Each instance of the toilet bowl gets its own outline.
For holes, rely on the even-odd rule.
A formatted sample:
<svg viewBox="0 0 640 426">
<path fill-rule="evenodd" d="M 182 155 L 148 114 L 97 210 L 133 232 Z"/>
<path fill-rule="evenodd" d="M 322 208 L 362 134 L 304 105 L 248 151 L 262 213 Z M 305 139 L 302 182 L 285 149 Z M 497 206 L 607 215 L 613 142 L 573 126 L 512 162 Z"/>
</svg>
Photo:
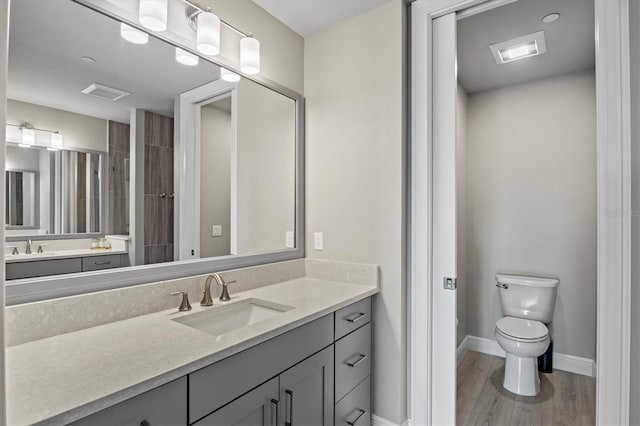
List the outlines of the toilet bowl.
<svg viewBox="0 0 640 426">
<path fill-rule="evenodd" d="M 505 389 L 517 395 L 534 396 L 540 392 L 540 382 L 537 366 L 537 357 L 545 353 L 550 343 L 549 331 L 546 324 L 551 323 L 559 281 L 556 279 L 498 274 L 496 278 L 502 310 L 504 316 L 496 322 L 495 335 L 497 342 L 506 353 L 505 372 L 503 385 Z"/>
<path fill-rule="evenodd" d="M 540 381 L 538 373 L 537 357 L 543 354 L 549 346 L 550 340 L 547 327 L 542 322 L 510 317 L 504 317 L 496 322 L 495 336 L 498 343 L 506 353 L 506 357 L 503 387 L 512 393 L 525 396 L 536 396 L 540 391 Z"/>
</svg>

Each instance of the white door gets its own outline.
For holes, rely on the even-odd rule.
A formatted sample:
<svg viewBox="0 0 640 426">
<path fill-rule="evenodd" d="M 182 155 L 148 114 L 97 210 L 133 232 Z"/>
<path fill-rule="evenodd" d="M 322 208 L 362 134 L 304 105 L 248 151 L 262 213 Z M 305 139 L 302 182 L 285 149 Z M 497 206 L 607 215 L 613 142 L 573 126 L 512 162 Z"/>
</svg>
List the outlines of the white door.
<svg viewBox="0 0 640 426">
<path fill-rule="evenodd" d="M 432 425 L 454 425 L 456 412 L 456 294 L 455 286 L 456 270 L 456 94 L 457 89 L 456 60 L 456 16 L 454 12 L 433 20 L 433 78 L 432 82 L 433 94 L 432 173 L 432 230 L 433 234 L 432 261 L 432 387 Z M 453 288 L 447 288 L 447 279 L 452 279 Z"/>
</svg>

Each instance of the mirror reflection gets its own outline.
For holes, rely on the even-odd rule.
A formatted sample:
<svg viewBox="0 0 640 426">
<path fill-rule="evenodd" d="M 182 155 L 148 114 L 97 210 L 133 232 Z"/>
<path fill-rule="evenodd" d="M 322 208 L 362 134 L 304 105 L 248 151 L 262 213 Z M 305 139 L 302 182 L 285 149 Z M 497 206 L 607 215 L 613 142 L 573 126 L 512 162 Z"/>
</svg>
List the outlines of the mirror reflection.
<svg viewBox="0 0 640 426">
<path fill-rule="evenodd" d="M 295 239 L 296 113 L 294 100 L 250 80 L 222 81 L 219 67 L 150 35 L 143 44 L 131 42 L 122 37 L 120 22 L 70 0 L 22 0 L 11 4 L 6 143 L 7 257 L 7 277 L 23 278 L 199 258 L 260 253 L 293 248 Z M 79 258 L 72 269 L 53 262 Z M 111 262 L 100 262 L 97 256 L 112 256 Z M 66 25 L 70 19 L 78 25 Z"/>
</svg>

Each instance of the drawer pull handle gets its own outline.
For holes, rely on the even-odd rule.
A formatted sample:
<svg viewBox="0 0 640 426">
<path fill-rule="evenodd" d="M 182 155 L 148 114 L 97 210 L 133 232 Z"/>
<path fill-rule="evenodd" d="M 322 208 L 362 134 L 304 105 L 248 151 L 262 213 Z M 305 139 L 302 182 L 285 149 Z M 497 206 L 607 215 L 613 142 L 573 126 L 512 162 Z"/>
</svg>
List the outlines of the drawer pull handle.
<svg viewBox="0 0 640 426">
<path fill-rule="evenodd" d="M 355 367 L 367 357 L 365 354 L 359 354 L 352 358 L 351 359 L 358 357 L 357 358 L 355 361 L 348 360 L 344 363 L 350 367 Z"/>
<path fill-rule="evenodd" d="M 278 414 L 279 410 L 279 401 L 275 399 L 271 399 L 271 403 L 273 407 L 274 405 L 273 411 L 275 414 L 275 421 L 273 424 L 274 426 L 278 426 L 279 424 Z"/>
<path fill-rule="evenodd" d="M 151 425 L 150 422 L 146 421 L 148 420 L 143 420 L 140 422 L 140 426 L 149 426 Z"/>
<path fill-rule="evenodd" d="M 346 317 L 345 316 L 345 320 L 351 323 L 354 323 L 358 321 L 366 316 L 366 313 L 358 312 L 355 313 L 350 315 Z"/>
<path fill-rule="evenodd" d="M 288 396 L 289 404 L 289 408 L 288 413 L 289 420 L 288 422 L 285 417 L 285 426 L 292 426 L 293 424 L 293 391 L 289 390 L 285 390 L 286 395 Z"/>
<path fill-rule="evenodd" d="M 359 412 L 358 416 L 352 421 L 347 421 L 347 424 L 351 426 L 353 426 L 363 417 L 366 412 L 366 411 L 361 409 L 357 409 Z"/>
<path fill-rule="evenodd" d="M 111 261 L 107 261 L 103 262 L 94 262 L 95 267 L 96 266 L 100 266 L 107 265 L 111 264 Z"/>
</svg>

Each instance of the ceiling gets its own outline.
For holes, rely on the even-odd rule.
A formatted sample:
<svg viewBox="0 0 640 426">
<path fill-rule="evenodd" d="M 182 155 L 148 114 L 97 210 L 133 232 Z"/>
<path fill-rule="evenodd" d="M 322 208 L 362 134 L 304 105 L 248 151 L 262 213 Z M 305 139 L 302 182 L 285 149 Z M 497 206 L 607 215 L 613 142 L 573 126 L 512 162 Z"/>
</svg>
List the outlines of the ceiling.
<svg viewBox="0 0 640 426">
<path fill-rule="evenodd" d="M 252 0 L 301 36 L 306 37 L 349 18 L 375 8 L 390 0 Z"/>
<path fill-rule="evenodd" d="M 578 71 L 595 68 L 594 5 L 592 1 L 582 0 L 519 0 L 513 3 L 479 14 L 458 21 L 458 77 L 460 83 L 467 93 L 472 93 Z M 547 52 L 541 55 L 497 65 L 489 49 L 489 45 L 535 32 L 544 30 L 546 40 Z M 547 24 L 542 22 L 543 16 L 555 12 L 561 16 L 557 21 Z"/>
<path fill-rule="evenodd" d="M 146 45 L 137 45 L 127 42 L 119 36 L 119 22 L 69 0 L 22 0 L 11 2 L 8 85 L 8 98 L 106 119 L 128 123 L 131 109 L 138 108 L 173 116 L 173 100 L 176 95 L 219 78 L 219 67 L 201 59 L 199 66 L 188 67 L 175 62 L 175 48 L 151 36 Z M 130 92 L 131 95 L 114 102 L 83 94 L 79 91 L 92 83 L 98 83 Z M 79 59 L 85 55 L 95 59 L 95 63 L 85 63 Z"/>
</svg>

